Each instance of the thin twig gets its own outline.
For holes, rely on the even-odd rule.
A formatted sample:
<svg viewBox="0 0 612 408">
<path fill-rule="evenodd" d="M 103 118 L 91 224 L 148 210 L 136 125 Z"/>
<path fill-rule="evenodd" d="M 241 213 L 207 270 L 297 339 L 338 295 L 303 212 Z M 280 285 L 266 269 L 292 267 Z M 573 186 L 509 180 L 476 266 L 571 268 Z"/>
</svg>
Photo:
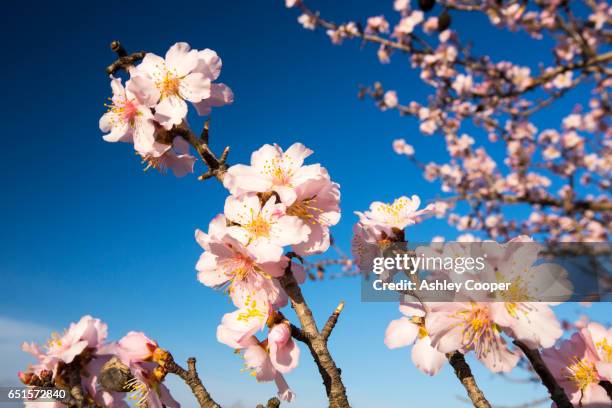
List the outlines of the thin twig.
<svg viewBox="0 0 612 408">
<path fill-rule="evenodd" d="M 201 408 L 222 408 L 212 398 L 208 391 L 207 391 L 198 375 L 196 368 L 196 359 L 192 357 L 187 360 L 187 365 L 188 369 L 186 370 L 176 363 L 171 355 L 170 355 L 164 363 L 164 367 L 168 373 L 174 374 L 180 377 L 190 388 L 197 400 Z"/>
<path fill-rule="evenodd" d="M 344 307 L 344 301 L 341 301 L 334 311 L 328 319 L 321 332 L 322 337 L 327 341 L 337 322 L 342 311 Z"/>
</svg>

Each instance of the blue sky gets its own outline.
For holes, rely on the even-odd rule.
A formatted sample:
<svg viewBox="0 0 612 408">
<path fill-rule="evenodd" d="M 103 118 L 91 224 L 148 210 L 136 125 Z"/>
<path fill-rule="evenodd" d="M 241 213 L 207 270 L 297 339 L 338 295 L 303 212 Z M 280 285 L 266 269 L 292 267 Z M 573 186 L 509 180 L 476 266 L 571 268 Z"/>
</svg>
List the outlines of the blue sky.
<svg viewBox="0 0 612 408">
<path fill-rule="evenodd" d="M 372 202 L 417 193 L 426 201 L 439 195 L 438 187 L 423 180 L 417 169 L 391 151 L 392 140 L 403 136 L 429 161 L 442 152 L 440 140 L 420 137 L 414 121 L 391 112 L 380 113 L 371 103 L 357 100 L 358 85 L 378 80 L 398 90 L 401 99 L 423 100 L 427 93 L 405 57 L 398 55 L 388 67 L 377 62 L 374 47 L 352 42 L 333 47 L 323 33 L 306 32 L 296 23 L 297 13 L 285 9 L 282 1 L 189 2 L 152 0 L 148 2 L 96 3 L 41 2 L 35 6 L 5 5 L 4 46 L 2 107 L 4 130 L 0 175 L 5 192 L 0 203 L 3 218 L 0 242 L 0 382 L 14 381 L 15 371 L 29 361 L 17 348 L 22 340 L 44 340 L 45 333 L 61 329 L 84 314 L 91 314 L 109 323 L 111 337 L 117 339 L 130 330 L 143 330 L 181 360 L 195 354 L 208 389 L 226 406 L 252 406 L 274 395 L 273 384 L 258 384 L 241 369 L 241 359 L 215 340 L 215 329 L 223 313 L 232 309 L 228 299 L 197 282 L 194 267 L 201 250 L 192 238 L 196 227 L 206 228 L 210 219 L 222 209 L 226 191 L 217 183 L 144 171 L 129 145 L 104 143 L 97 123 L 111 90 L 103 68 L 114 59 L 108 47 L 110 40 L 120 39 L 129 51 L 146 50 L 162 55 L 175 41 L 187 41 L 195 48 L 213 48 L 224 59 L 221 80 L 232 87 L 237 98 L 233 105 L 213 111 L 211 143 L 216 152 L 231 145 L 230 162 L 247 162 L 251 152 L 266 142 L 286 147 L 299 140 L 316 152 L 310 159 L 327 167 L 333 179 L 341 184 L 343 219 L 333 232 L 339 245 L 348 250 L 354 210 L 363 210 Z M 413 368 L 408 348 L 389 352 L 382 343 L 385 326 L 399 314 L 394 304 L 361 304 L 356 278 L 305 284 L 304 289 L 318 319 L 323 321 L 341 298 L 348 304 L 330 343 L 355 407 L 421 405 L 436 407 L 464 405 L 454 397 L 464 392 L 448 368 L 432 380 Z M 550 55 L 546 41 L 527 48 L 524 34 L 509 35 L 484 25 L 484 19 L 461 14 L 454 21 L 481 52 L 531 65 Z M 305 347 L 300 367 L 286 378 L 299 396 L 294 407 L 323 406 L 323 388 Z M 509 404 L 545 394 L 542 386 L 509 384 L 490 375 L 476 363 L 472 364 L 490 400 Z M 391 14 L 391 1 L 314 2 L 330 19 L 360 19 L 380 13 Z M 433 220 L 410 230 L 413 242 L 453 232 L 443 221 Z M 553 125 L 572 108 L 573 102 L 564 102 L 539 119 Z M 609 315 L 609 304 L 600 304 L 587 311 L 597 319 Z M 578 305 L 563 305 L 559 315 L 575 318 Z M 195 406 L 180 384 L 176 391 L 186 407 Z M 201 127 L 201 118 L 190 118 L 193 127 Z"/>
</svg>

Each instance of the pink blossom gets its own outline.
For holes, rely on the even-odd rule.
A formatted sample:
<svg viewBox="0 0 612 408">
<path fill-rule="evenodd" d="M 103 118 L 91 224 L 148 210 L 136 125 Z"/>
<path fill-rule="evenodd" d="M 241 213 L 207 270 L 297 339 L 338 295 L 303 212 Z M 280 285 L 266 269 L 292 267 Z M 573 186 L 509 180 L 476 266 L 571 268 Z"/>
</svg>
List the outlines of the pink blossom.
<svg viewBox="0 0 612 408">
<path fill-rule="evenodd" d="M 460 95 L 468 94 L 472 90 L 473 84 L 473 80 L 471 75 L 458 74 L 456 78 L 451 87 Z"/>
<path fill-rule="evenodd" d="M 267 248 L 263 246 L 249 247 L 246 242 L 237 239 L 229 234 L 226 227 L 226 219 L 222 214 L 212 219 L 208 234 L 196 229 L 196 240 L 206 251 L 201 255 L 196 267 L 198 274 L 198 280 L 207 286 L 215 288 L 226 287 L 234 303 L 239 307 L 245 306 L 252 299 L 257 299 L 264 303 L 282 307 L 287 301 L 286 295 L 277 280 L 272 278 L 282 276 L 288 263 L 287 257 L 274 261 L 270 261 L 270 254 Z"/>
<path fill-rule="evenodd" d="M 314 30 L 316 27 L 316 18 L 310 14 L 304 13 L 305 14 L 301 14 L 298 18 L 298 22 L 302 25 L 303 28 L 310 30 Z"/>
<path fill-rule="evenodd" d="M 564 389 L 574 406 L 595 407 L 608 407 L 611 402 L 604 388 L 599 385 L 600 381 L 606 379 L 598 372 L 597 365 L 600 360 L 592 346 L 591 342 L 580 333 L 574 333 L 570 339 L 562 341 L 558 347 L 546 349 L 542 353 L 542 358 L 557 381 Z M 585 335 L 589 329 L 583 329 Z"/>
<path fill-rule="evenodd" d="M 405 155 L 409 157 L 410 157 L 414 155 L 414 149 L 412 145 L 405 143 L 407 142 L 403 139 L 397 139 L 393 141 L 393 148 L 396 153 L 401 155 Z"/>
<path fill-rule="evenodd" d="M 594 322 L 589 322 L 580 332 L 581 335 L 590 349 L 596 357 L 595 366 L 600 377 L 608 381 L 612 381 L 612 328 L 606 328 L 601 324 Z"/>
<path fill-rule="evenodd" d="M 422 306 L 416 302 L 412 304 L 403 304 L 399 306 L 400 312 L 405 315 L 399 319 L 391 321 L 386 330 L 384 344 L 391 349 L 407 346 L 413 344 L 412 353 L 412 360 L 416 367 L 423 372 L 429 375 L 434 375 L 438 373 L 446 360 L 445 354 L 440 352 L 431 346 L 431 341 L 422 322 L 425 313 Z"/>
<path fill-rule="evenodd" d="M 131 331 L 121 339 L 119 341 L 117 345 L 117 353 L 122 361 L 127 365 L 129 365 L 134 362 L 144 362 L 151 361 L 153 357 L 153 354 L 158 347 L 157 343 L 149 338 L 142 332 L 137 332 Z"/>
<path fill-rule="evenodd" d="M 273 381 L 277 384 L 279 398 L 284 401 L 290 402 L 295 398 L 295 394 L 289 387 L 283 375 L 274 366 L 270 357 L 270 355 L 261 344 L 255 344 L 246 348 L 244 354 L 245 364 L 247 368 L 251 370 L 252 375 L 259 381 L 265 382 L 268 381 Z"/>
<path fill-rule="evenodd" d="M 108 110 L 100 119 L 99 125 L 101 130 L 109 133 L 103 137 L 105 141 L 112 142 L 121 141 L 134 143 L 134 146 L 137 151 L 148 151 L 154 142 L 154 135 L 155 127 L 152 120 L 153 116 L 150 107 L 141 102 L 133 93 L 123 87 L 120 78 L 115 78 L 111 76 L 111 86 L 113 93 L 110 104 L 107 106 Z"/>
<path fill-rule="evenodd" d="M 494 372 L 508 372 L 517 364 L 519 357 L 516 353 L 508 349 L 507 345 L 496 323 L 496 310 L 491 307 L 494 303 L 460 302 L 431 304 L 425 322 L 426 329 L 431 339 L 432 346 L 442 353 L 457 351 L 464 353 L 473 350 L 480 361 L 490 370 Z"/>
<path fill-rule="evenodd" d="M 560 74 L 556 76 L 555 77 L 552 82 L 553 86 L 559 89 L 569 88 L 572 84 L 572 71 L 567 71 L 566 73 Z"/>
<path fill-rule="evenodd" d="M 131 383 L 132 391 L 132 396 L 136 401 L 138 406 L 145 406 L 148 408 L 161 408 L 165 407 L 172 408 L 180 408 L 180 404 L 174 399 L 165 385 L 156 378 L 154 371 L 158 364 L 153 363 L 139 363 L 131 366 L 130 368 L 134 378 Z"/>
<path fill-rule="evenodd" d="M 50 363 L 52 365 L 57 362 L 71 363 L 73 359 L 87 349 L 95 349 L 100 346 L 106 340 L 107 332 L 107 325 L 99 320 L 87 315 L 81 318 L 78 323 L 72 323 L 66 331 L 61 335 L 54 333 L 46 345 L 46 352 L 43 352 L 37 345 L 25 343 L 21 346 L 23 350 L 30 353 L 42 362 Z"/>
<path fill-rule="evenodd" d="M 176 136 L 173 140 L 172 145 L 168 145 L 156 142 L 149 151 L 141 154 L 143 158 L 143 162 L 147 163 L 145 170 L 151 168 L 155 168 L 163 173 L 168 169 L 172 170 L 176 177 L 181 177 L 189 173 L 193 173 L 194 166 L 196 159 L 189 152 L 189 144 L 185 139 L 180 136 Z"/>
<path fill-rule="evenodd" d="M 254 334 L 264 327 L 268 318 L 268 313 L 253 301 L 250 304 L 232 313 L 226 314 L 217 330 L 217 337 L 219 341 L 233 348 L 244 351 L 245 366 L 251 370 L 251 374 L 259 381 L 274 381 L 277 385 L 279 398 L 289 402 L 295 397 L 294 393 L 290 390 L 282 374 L 290 372 L 298 366 L 300 351 L 291 336 L 291 330 L 289 324 L 285 321 L 271 325 L 267 338 L 261 343 Z"/>
<path fill-rule="evenodd" d="M 391 230 L 396 229 L 403 230 L 406 226 L 415 224 L 419 220 L 421 216 L 433 213 L 433 205 L 429 205 L 425 208 L 421 210 L 417 210 L 420 205 L 420 199 L 416 194 L 409 198 L 404 196 L 397 199 L 391 204 L 380 202 L 373 202 L 370 206 L 370 210 L 364 213 L 360 212 L 354 212 L 360 217 L 360 222 L 363 226 L 388 232 L 387 236 L 391 236 Z"/>
<path fill-rule="evenodd" d="M 328 178 L 327 172 L 320 164 L 303 165 L 304 159 L 314 153 L 300 143 L 295 143 L 284 152 L 279 146 L 266 144 L 252 154 L 250 166 L 240 164 L 230 167 L 224 178 L 224 186 L 230 190 L 231 194 L 238 195 L 250 192 L 262 192 L 273 191 L 278 194 L 283 204 L 290 206 L 296 199 L 296 187 L 309 180 L 315 179 Z"/>
<path fill-rule="evenodd" d="M 329 228 L 339 222 L 340 218 L 340 211 L 339 204 L 340 196 L 339 185 L 326 178 L 307 180 L 295 188 L 296 199 L 286 210 L 287 214 L 301 219 L 310 230 L 306 240 L 297 244 L 293 244 L 292 249 L 299 255 L 303 256 L 321 253 L 326 251 L 330 245 L 330 237 Z"/>
<path fill-rule="evenodd" d="M 401 37 L 410 34 L 414 31 L 414 28 L 424 20 L 424 13 L 419 10 L 415 10 L 417 11 L 412 11 L 410 15 L 401 19 L 399 23 L 394 30 L 394 36 Z"/>
<path fill-rule="evenodd" d="M 252 192 L 238 197 L 230 196 L 226 199 L 224 211 L 227 220 L 236 225 L 228 227 L 227 232 L 234 238 L 248 246 L 250 250 L 259 255 L 258 260 L 262 262 L 278 262 L 281 258 L 284 246 L 304 243 L 308 238 L 311 231 L 309 226 L 299 217 L 292 215 L 287 215 L 287 209 L 284 204 L 276 203 L 276 197 L 270 197 L 262 207 L 258 196 Z"/>
<path fill-rule="evenodd" d="M 386 20 L 384 16 L 380 15 L 381 16 L 368 17 L 367 22 L 366 31 L 370 33 L 376 33 L 378 32 L 383 33 L 387 33 L 389 30 L 389 24 Z"/>
<path fill-rule="evenodd" d="M 185 101 L 197 103 L 211 96 L 211 78 L 207 77 L 203 70 L 209 66 L 201 61 L 206 57 L 207 51 L 191 50 L 189 44 L 180 42 L 173 45 L 166 54 L 165 59 L 151 53 L 147 53 L 142 61 L 136 68 L 131 70 L 131 79 L 128 89 L 141 99 L 155 105 L 155 120 L 168 129 L 175 125 L 180 124 L 187 115 L 188 107 Z"/>
<path fill-rule="evenodd" d="M 390 109 L 396 108 L 398 104 L 398 100 L 397 93 L 394 91 L 386 91 L 384 95 L 383 100 L 386 107 Z"/>
</svg>

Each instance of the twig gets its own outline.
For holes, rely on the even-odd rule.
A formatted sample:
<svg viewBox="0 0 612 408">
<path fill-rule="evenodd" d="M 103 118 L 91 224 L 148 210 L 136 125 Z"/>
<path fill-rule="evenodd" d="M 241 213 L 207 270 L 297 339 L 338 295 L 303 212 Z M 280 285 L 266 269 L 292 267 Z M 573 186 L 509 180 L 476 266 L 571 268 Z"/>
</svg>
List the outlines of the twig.
<svg viewBox="0 0 612 408">
<path fill-rule="evenodd" d="M 201 408 L 222 408 L 212 398 L 208 391 L 207 391 L 198 375 L 196 368 L 196 359 L 192 357 L 187 360 L 188 369 L 186 370 L 176 363 L 170 354 L 164 363 L 164 367 L 167 372 L 177 375 L 188 385 L 196 398 Z"/>
<path fill-rule="evenodd" d="M 113 41 L 110 46 L 112 51 L 113 51 L 117 54 L 118 58 L 117 60 L 108 66 L 105 70 L 107 74 L 111 75 L 122 69 L 126 71 L 137 62 L 143 59 L 146 54 L 145 52 L 138 52 L 128 55 L 126 51 L 122 45 L 119 41 Z"/>
<path fill-rule="evenodd" d="M 330 316 L 327 321 L 321 332 L 322 337 L 327 341 L 337 322 L 342 311 L 344 307 L 344 301 L 341 301 L 334 311 Z"/>
<path fill-rule="evenodd" d="M 491 408 L 491 406 L 478 386 L 469 366 L 466 361 L 462 353 L 456 351 L 446 355 L 449 362 L 453 368 L 457 377 L 464 387 L 475 408 Z"/>
<path fill-rule="evenodd" d="M 267 403 L 265 406 L 262 404 L 258 404 L 256 408 L 279 408 L 281 404 L 280 400 L 278 398 L 274 397 L 267 401 Z"/>
<path fill-rule="evenodd" d="M 311 353 L 322 377 L 329 403 L 330 408 L 350 408 L 346 394 L 346 390 L 341 378 L 341 371 L 336 365 L 328 349 L 326 340 L 318 330 L 312 312 L 306 302 L 289 265 L 287 268 L 283 277 L 279 278 L 279 282 L 288 295 L 291 300 L 291 304 L 297 315 L 301 324 L 301 334 L 298 340 L 302 341 L 308 346 Z"/>
<path fill-rule="evenodd" d="M 569 400 L 562 387 L 557 382 L 544 362 L 539 354 L 538 350 L 530 349 L 527 345 L 520 341 L 514 339 L 513 343 L 521 349 L 530 362 L 534 370 L 539 376 L 542 382 L 547 389 L 552 399 L 556 404 L 558 408 L 572 408 L 572 405 Z"/>
</svg>

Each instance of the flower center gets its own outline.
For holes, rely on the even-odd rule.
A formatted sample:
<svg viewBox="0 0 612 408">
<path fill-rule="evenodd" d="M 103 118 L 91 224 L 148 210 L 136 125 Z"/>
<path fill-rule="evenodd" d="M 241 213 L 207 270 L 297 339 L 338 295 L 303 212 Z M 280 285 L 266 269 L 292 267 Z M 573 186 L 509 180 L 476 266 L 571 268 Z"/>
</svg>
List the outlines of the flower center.
<svg viewBox="0 0 612 408">
<path fill-rule="evenodd" d="M 323 212 L 323 210 L 315 206 L 316 198 L 311 198 L 296 202 L 287 209 L 287 214 L 298 217 L 304 221 L 313 224 L 327 224 L 321 215 Z"/>
<path fill-rule="evenodd" d="M 408 200 L 405 198 L 401 198 L 396 200 L 391 204 L 383 203 L 378 205 L 375 210 L 385 215 L 393 220 L 400 220 L 402 212 L 408 204 Z"/>
<path fill-rule="evenodd" d="M 271 160 L 266 160 L 263 167 L 262 174 L 269 176 L 273 179 L 273 184 L 281 186 L 290 186 L 293 173 L 290 166 L 285 166 L 285 158 L 280 159 L 278 158 L 274 158 Z"/>
<path fill-rule="evenodd" d="M 567 378 L 578 386 L 580 390 L 584 390 L 586 387 L 592 383 L 599 383 L 598 374 L 594 363 L 589 361 L 585 358 L 580 360 L 576 357 L 574 357 L 574 363 L 567 367 L 567 369 L 569 372 Z"/>
<path fill-rule="evenodd" d="M 113 112 L 120 123 L 128 123 L 131 128 L 134 128 L 136 119 L 141 114 L 138 109 L 134 102 L 126 98 L 119 102 L 114 102 L 110 104 L 105 104 L 108 112 Z"/>
<path fill-rule="evenodd" d="M 463 318 L 463 335 L 462 342 L 467 347 L 473 347 L 478 355 L 484 355 L 496 348 L 495 337 L 499 330 L 497 326 L 492 320 L 488 308 L 472 304 L 471 309 L 458 312 L 457 316 Z"/>
<path fill-rule="evenodd" d="M 62 347 L 62 343 L 60 335 L 56 332 L 51 333 L 51 337 L 47 342 L 45 346 L 49 350 L 56 348 Z"/>
<path fill-rule="evenodd" d="M 165 69 L 162 79 L 156 82 L 156 87 L 160 90 L 161 94 L 161 98 L 180 95 L 180 78 L 171 72 Z"/>
<path fill-rule="evenodd" d="M 257 215 L 247 224 L 244 227 L 250 234 L 256 238 L 260 237 L 269 238 L 271 226 L 269 222 L 264 218 L 260 215 Z"/>
</svg>

